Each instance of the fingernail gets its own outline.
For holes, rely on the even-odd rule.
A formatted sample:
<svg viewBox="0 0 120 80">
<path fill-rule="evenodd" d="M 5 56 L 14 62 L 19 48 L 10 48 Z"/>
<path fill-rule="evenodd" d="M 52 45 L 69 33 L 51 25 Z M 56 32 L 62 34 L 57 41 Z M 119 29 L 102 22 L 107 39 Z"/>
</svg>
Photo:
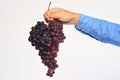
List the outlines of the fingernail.
<svg viewBox="0 0 120 80">
<path fill-rule="evenodd" d="M 53 19 L 54 18 L 49 19 L 52 21 Z"/>
</svg>

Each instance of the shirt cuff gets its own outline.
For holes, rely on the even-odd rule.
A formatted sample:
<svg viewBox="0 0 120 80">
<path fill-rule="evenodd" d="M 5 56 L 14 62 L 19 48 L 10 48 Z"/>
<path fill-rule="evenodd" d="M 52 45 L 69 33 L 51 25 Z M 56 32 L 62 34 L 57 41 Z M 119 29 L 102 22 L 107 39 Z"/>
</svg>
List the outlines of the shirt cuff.
<svg viewBox="0 0 120 80">
<path fill-rule="evenodd" d="M 92 21 L 93 21 L 92 17 L 84 15 L 85 14 L 80 14 L 80 18 L 77 24 L 76 24 L 75 28 L 80 31 L 85 33 L 89 33 L 91 31 L 91 27 L 90 26 L 92 25 Z"/>
</svg>

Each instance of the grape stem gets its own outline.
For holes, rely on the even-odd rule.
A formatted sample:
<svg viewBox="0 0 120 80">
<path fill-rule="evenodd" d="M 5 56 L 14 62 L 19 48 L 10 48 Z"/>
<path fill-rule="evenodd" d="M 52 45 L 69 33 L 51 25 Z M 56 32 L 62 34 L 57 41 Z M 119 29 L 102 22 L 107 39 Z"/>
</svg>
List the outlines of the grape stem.
<svg viewBox="0 0 120 80">
<path fill-rule="evenodd" d="M 50 9 L 51 1 L 48 6 L 48 11 Z M 48 23 L 47 28 L 49 26 L 50 22 L 49 20 Z"/>
<path fill-rule="evenodd" d="M 48 6 L 48 10 L 49 10 L 51 3 L 51 1 Z"/>
</svg>

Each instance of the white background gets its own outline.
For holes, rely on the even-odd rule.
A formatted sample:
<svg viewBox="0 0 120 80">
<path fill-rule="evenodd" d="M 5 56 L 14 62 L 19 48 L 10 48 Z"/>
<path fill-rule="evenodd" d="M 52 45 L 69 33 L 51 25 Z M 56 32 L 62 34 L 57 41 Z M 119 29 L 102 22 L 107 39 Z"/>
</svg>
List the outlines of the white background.
<svg viewBox="0 0 120 80">
<path fill-rule="evenodd" d="M 47 8 L 50 1 L 50 0 L 0 0 L 0 80 L 120 80 L 120 47 L 114 46 L 110 44 L 106 44 L 98 41 L 86 35 L 82 34 L 75 29 L 73 25 L 64 25 L 64 32 L 66 36 L 65 42 L 62 44 L 60 44 L 60 50 L 58 53 L 58 57 L 56 58 L 58 62 L 59 68 L 57 68 L 55 73 L 53 77 L 51 78 L 47 76 L 46 77 L 47 68 L 41 63 L 41 59 L 38 55 L 38 51 L 35 50 L 28 41 L 29 33 L 31 27 L 35 25 L 37 21 L 41 21 L 44 20 L 43 15 Z M 51 0 L 52 3 L 51 7 L 59 7 L 67 9 L 76 12 L 107 20 L 113 22 L 120 23 L 120 0 Z"/>
</svg>

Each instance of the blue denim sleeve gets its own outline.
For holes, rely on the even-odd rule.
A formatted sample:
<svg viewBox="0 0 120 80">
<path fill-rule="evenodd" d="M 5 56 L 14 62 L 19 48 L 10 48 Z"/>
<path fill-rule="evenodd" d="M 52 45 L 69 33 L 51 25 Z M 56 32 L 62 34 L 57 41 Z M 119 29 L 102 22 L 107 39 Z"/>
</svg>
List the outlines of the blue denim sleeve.
<svg viewBox="0 0 120 80">
<path fill-rule="evenodd" d="M 109 22 L 106 20 L 104 20 L 88 16 L 87 16 L 83 14 L 81 14 L 80 17 L 78 24 L 75 26 L 77 30 L 90 36 L 94 38 L 99 41 L 106 43 L 109 43 L 120 47 L 120 24 Z"/>
</svg>

